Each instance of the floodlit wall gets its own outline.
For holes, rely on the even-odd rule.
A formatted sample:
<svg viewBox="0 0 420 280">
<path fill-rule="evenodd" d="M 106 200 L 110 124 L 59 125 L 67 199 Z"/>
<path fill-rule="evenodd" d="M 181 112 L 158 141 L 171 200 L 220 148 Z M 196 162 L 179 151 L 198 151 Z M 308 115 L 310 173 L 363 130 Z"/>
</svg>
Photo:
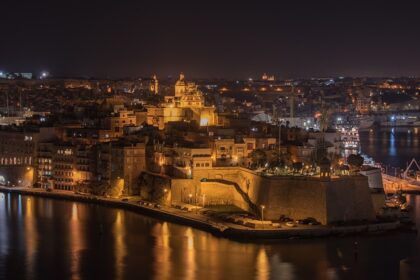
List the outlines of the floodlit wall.
<svg viewBox="0 0 420 280">
<path fill-rule="evenodd" d="M 250 170 L 238 167 L 231 168 L 214 168 L 210 170 L 194 171 L 194 179 L 199 186 L 197 193 L 199 197 L 205 194 L 209 199 L 209 204 L 213 198 L 216 202 L 218 197 L 224 201 L 231 200 L 233 204 L 247 211 L 251 211 L 252 207 L 235 189 L 229 182 L 235 183 L 249 199 L 249 201 L 260 209 L 264 204 L 264 217 L 268 219 L 277 219 L 282 215 L 295 219 L 301 219 L 309 217 L 313 217 L 324 224 L 340 221 L 359 220 L 371 220 L 375 219 L 372 200 L 366 176 L 353 176 L 336 178 L 329 181 L 311 177 L 295 177 L 291 176 L 273 177 L 261 176 Z M 225 191 L 222 190 L 225 184 Z"/>
<path fill-rule="evenodd" d="M 170 179 L 171 197 L 173 202 L 195 203 L 199 205 L 205 204 L 231 204 L 260 216 L 261 206 L 264 205 L 264 219 L 277 220 L 282 215 L 295 219 L 301 219 L 313 217 L 323 224 L 328 224 L 339 221 L 364 220 L 373 220 L 375 215 L 367 178 L 363 176 L 350 176 L 325 180 L 319 178 L 286 176 L 272 177 L 262 176 L 250 170 L 239 167 L 217 167 L 212 169 L 194 170 L 193 179 Z M 160 184 L 156 184 L 156 188 L 162 188 Z"/>
</svg>

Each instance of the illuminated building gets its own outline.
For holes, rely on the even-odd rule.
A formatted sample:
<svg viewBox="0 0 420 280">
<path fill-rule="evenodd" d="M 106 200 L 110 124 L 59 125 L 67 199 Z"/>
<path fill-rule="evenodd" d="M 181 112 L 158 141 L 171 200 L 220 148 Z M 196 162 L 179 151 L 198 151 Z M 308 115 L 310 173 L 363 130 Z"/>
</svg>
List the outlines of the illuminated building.
<svg viewBox="0 0 420 280">
<path fill-rule="evenodd" d="M 229 164 L 234 163 L 232 164 L 237 164 L 242 162 L 243 158 L 251 151 L 255 148 L 255 141 L 245 142 L 241 139 L 242 140 L 236 140 L 232 138 L 222 139 L 224 138 L 217 138 L 212 141 L 211 145 L 213 149 L 213 157 L 214 161 L 222 162 L 226 161 Z M 250 149 L 248 149 L 248 144 L 249 146 Z"/>
<path fill-rule="evenodd" d="M 37 159 L 39 146 L 40 142 L 48 140 L 55 137 L 55 132 L 54 128 L 45 128 L 43 127 L 35 129 L 30 127 L 26 127 L 22 127 L 8 128 L 0 131 L 0 174 L 5 178 L 6 183 L 10 182 L 11 185 L 18 185 L 31 186 L 37 178 L 36 173 L 38 161 Z M 31 173 L 30 179 L 28 175 L 29 170 Z"/>
<path fill-rule="evenodd" d="M 95 144 L 104 142 L 108 142 L 112 140 L 116 140 L 121 134 L 119 130 L 116 133 L 115 130 L 94 128 L 66 128 L 65 132 L 63 136 L 63 140 L 73 143 L 89 144 Z"/>
<path fill-rule="evenodd" d="M 205 99 L 202 92 L 197 87 L 195 83 L 186 82 L 182 73 L 175 85 L 175 94 L 172 96 L 164 96 L 165 101 L 157 107 L 152 106 L 147 108 L 147 123 L 157 127 L 161 130 L 164 129 L 166 123 L 171 122 L 194 121 L 200 126 L 211 126 L 217 124 L 217 115 L 214 107 L 205 106 Z"/>
<path fill-rule="evenodd" d="M 156 75 L 155 74 L 150 82 L 149 89 L 152 93 L 157 94 L 159 93 L 159 83 Z"/>
<path fill-rule="evenodd" d="M 77 191 L 81 189 L 84 185 L 89 183 L 94 180 L 95 170 L 95 156 L 92 149 L 88 146 L 84 145 L 74 145 L 69 143 L 57 142 L 52 146 L 52 160 L 53 168 L 52 177 L 54 184 L 54 188 L 57 189 Z"/>
<path fill-rule="evenodd" d="M 126 126 L 133 126 L 137 125 L 137 120 L 136 116 L 133 111 L 130 111 L 125 109 L 121 109 L 120 111 L 113 113 L 113 115 L 106 118 L 105 117 L 104 123 L 104 127 L 114 133 L 116 137 L 122 136 L 123 134 L 123 128 Z"/>
<path fill-rule="evenodd" d="M 123 194 L 128 195 L 133 195 L 138 194 L 138 187 L 136 189 L 137 179 L 141 173 L 146 170 L 145 149 L 145 143 L 138 143 L 134 144 L 121 141 L 117 141 L 119 142 L 112 143 L 111 160 L 111 184 L 115 184 L 119 180 L 123 180 Z"/>
<path fill-rule="evenodd" d="M 91 90 L 93 87 L 92 82 L 88 80 L 80 80 L 72 79 L 70 80 L 65 80 L 64 83 L 64 88 L 69 89 L 84 89 Z"/>
<path fill-rule="evenodd" d="M 270 76 L 265 73 L 264 73 L 261 78 L 263 81 L 273 81 L 275 80 L 275 76 L 273 75 Z"/>
<path fill-rule="evenodd" d="M 97 158 L 97 168 L 99 181 L 109 186 L 114 187 L 120 184 L 121 185 L 123 194 L 130 195 L 138 194 L 136 186 L 139 175 L 146 170 L 145 148 L 145 144 L 135 141 L 133 142 L 122 139 L 121 140 L 102 144 L 98 147 Z"/>
<path fill-rule="evenodd" d="M 38 159 L 37 178 L 38 186 L 45 189 L 49 188 L 53 188 L 52 178 L 53 176 L 53 165 L 52 161 L 53 155 L 53 143 L 40 143 L 38 150 L 38 156 L 37 161 Z"/>
<path fill-rule="evenodd" d="M 194 170 L 211 169 L 212 167 L 211 149 L 207 148 L 191 148 L 177 147 L 172 149 L 175 153 L 172 153 L 173 157 L 172 162 L 173 162 L 174 174 L 184 178 L 190 178 L 193 176 Z"/>
</svg>

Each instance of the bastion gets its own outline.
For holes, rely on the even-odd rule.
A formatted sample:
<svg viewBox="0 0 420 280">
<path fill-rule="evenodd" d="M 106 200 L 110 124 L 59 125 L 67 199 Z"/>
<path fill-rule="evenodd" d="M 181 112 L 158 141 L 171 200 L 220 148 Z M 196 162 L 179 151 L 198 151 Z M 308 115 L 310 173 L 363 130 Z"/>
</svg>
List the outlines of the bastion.
<svg viewBox="0 0 420 280">
<path fill-rule="evenodd" d="M 193 171 L 192 179 L 163 178 L 150 180 L 147 189 L 143 186 L 142 195 L 154 200 L 159 200 L 163 203 L 174 203 L 179 202 L 197 204 L 202 206 L 226 204 L 236 206 L 244 210 L 255 214 L 268 220 L 277 220 L 282 216 L 288 217 L 295 220 L 311 217 L 325 225 L 336 222 L 357 221 L 371 221 L 375 219 L 375 213 L 367 178 L 361 175 L 324 178 L 313 176 L 267 176 L 245 168 L 237 167 L 217 167 L 210 169 Z"/>
</svg>

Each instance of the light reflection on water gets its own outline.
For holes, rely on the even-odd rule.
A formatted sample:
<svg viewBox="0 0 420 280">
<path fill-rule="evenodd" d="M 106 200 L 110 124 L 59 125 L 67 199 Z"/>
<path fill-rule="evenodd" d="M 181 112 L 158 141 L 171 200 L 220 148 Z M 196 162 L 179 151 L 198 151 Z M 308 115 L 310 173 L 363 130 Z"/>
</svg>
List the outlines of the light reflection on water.
<svg viewBox="0 0 420 280">
<path fill-rule="evenodd" d="M 405 168 L 407 163 L 415 156 L 420 161 L 420 155 L 419 128 L 384 128 L 380 129 L 375 129 L 368 131 L 361 131 L 360 133 L 361 149 L 363 153 L 373 157 L 374 160 L 393 167 Z"/>
<path fill-rule="evenodd" d="M 116 278 L 117 280 L 124 279 L 124 265 L 125 267 L 124 258 L 126 257 L 127 251 L 125 240 L 125 232 L 124 217 L 125 213 L 121 210 L 117 209 L 116 212 L 116 217 L 113 228 L 113 231 L 115 243 L 114 245 L 115 251 L 115 266 Z"/>
<path fill-rule="evenodd" d="M 73 275 L 72 279 L 80 279 L 80 267 L 81 251 L 85 248 L 83 232 L 83 223 L 80 222 L 79 217 L 79 212 L 78 210 L 79 204 L 75 203 L 72 203 L 71 209 L 71 215 L 69 225 L 69 247 L 72 248 L 70 255 L 71 263 L 70 265 L 71 269 L 71 274 Z"/>
<path fill-rule="evenodd" d="M 287 240 L 260 243 L 238 242 L 216 237 L 208 233 L 187 227 L 156 220 L 126 211 L 79 203 L 23 196 L 7 195 L 0 199 L 0 279 L 242 279 L 399 279 L 417 279 L 420 262 L 418 257 L 419 241 L 415 235 L 409 234 L 300 240 Z M 420 214 L 420 196 L 408 198 L 415 208 Z M 359 243 L 359 258 L 354 260 L 354 241 Z M 21 203 L 22 208 L 17 207 Z"/>
<path fill-rule="evenodd" d="M 9 233 L 7 229 L 7 216 L 9 204 L 5 194 L 1 193 L 0 194 L 0 255 L 3 255 L 7 253 L 9 249 L 8 247 L 9 245 Z M 3 267 L 3 263 L 0 262 L 0 267 Z"/>
<path fill-rule="evenodd" d="M 23 224 L 24 230 L 25 240 L 26 252 L 26 256 L 25 260 L 27 268 L 27 279 L 31 279 L 30 276 L 34 274 L 35 270 L 34 262 L 37 249 L 37 245 L 38 233 L 36 230 L 36 220 L 33 216 L 33 205 L 32 200 L 29 196 L 26 200 L 24 222 L 24 226 Z"/>
</svg>

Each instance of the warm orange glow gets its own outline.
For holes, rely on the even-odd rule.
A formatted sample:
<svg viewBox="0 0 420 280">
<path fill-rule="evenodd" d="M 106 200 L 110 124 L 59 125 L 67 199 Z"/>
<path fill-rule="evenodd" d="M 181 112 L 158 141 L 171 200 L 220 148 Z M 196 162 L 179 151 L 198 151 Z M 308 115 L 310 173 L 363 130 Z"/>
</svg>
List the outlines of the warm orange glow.
<svg viewBox="0 0 420 280">
<path fill-rule="evenodd" d="M 270 264 L 269 259 L 265 250 L 264 247 L 261 247 L 258 254 L 256 262 L 256 279 L 261 280 L 271 279 L 270 278 Z"/>
<path fill-rule="evenodd" d="M 204 118 L 206 117 L 200 119 L 200 126 L 208 126 L 209 122 L 208 118 Z"/>
<path fill-rule="evenodd" d="M 238 156 L 237 155 L 233 155 L 232 158 L 233 161 L 236 162 L 238 161 Z"/>
<path fill-rule="evenodd" d="M 115 261 L 116 275 L 115 279 L 124 279 L 124 271 L 123 267 L 126 255 L 127 255 L 127 248 L 125 240 L 125 235 L 126 233 L 124 219 L 124 214 L 122 210 L 118 210 L 115 221 L 113 227 L 114 240 L 115 256 Z"/>
</svg>

